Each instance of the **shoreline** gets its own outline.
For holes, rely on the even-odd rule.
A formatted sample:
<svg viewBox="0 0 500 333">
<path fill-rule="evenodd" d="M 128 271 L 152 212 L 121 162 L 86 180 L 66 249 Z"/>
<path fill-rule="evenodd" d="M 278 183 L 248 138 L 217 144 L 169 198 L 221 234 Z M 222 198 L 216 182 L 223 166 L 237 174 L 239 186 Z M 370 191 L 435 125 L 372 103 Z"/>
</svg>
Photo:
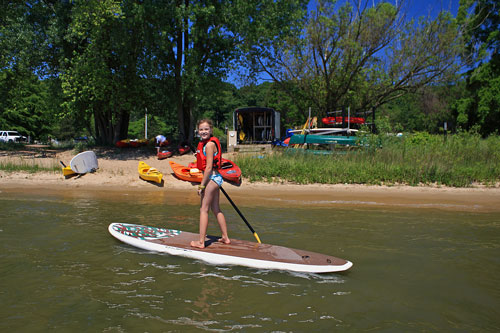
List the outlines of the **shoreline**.
<svg viewBox="0 0 500 333">
<path fill-rule="evenodd" d="M 290 207 L 323 207 L 356 208 L 427 209 L 436 209 L 463 212 L 500 212 L 500 190 L 496 188 L 445 188 L 398 186 L 336 185 L 302 185 L 288 184 L 250 183 L 244 180 L 240 186 L 225 183 L 224 188 L 237 205 L 254 207 L 258 206 L 283 208 Z M 37 194 L 62 195 L 75 198 L 85 196 L 101 197 L 111 200 L 140 200 L 154 204 L 163 204 L 167 202 L 175 204 L 199 204 L 196 185 L 176 179 L 173 175 L 165 175 L 166 181 L 163 187 L 138 179 L 133 185 L 120 185 L 120 177 L 130 181 L 129 176 L 114 177 L 115 182 L 105 182 L 101 184 L 80 180 L 70 183 L 60 175 L 41 173 L 32 174 L 18 173 L 13 177 L 0 176 L 0 196 L 12 193 L 39 195 Z M 229 204 L 222 194 L 221 203 Z M 92 174 L 84 176 L 92 177 Z"/>
<path fill-rule="evenodd" d="M 267 183 L 259 182 L 252 183 L 243 178 L 242 184 L 238 186 L 225 182 L 224 187 L 237 206 L 294 207 L 342 207 L 357 208 L 364 207 L 377 208 L 440 209 L 461 212 L 500 212 L 500 187 L 484 187 L 458 188 L 427 186 L 414 187 L 405 185 L 385 186 L 336 184 L 332 185 L 317 184 L 307 185 Z M 192 153 L 159 161 L 150 151 L 137 151 L 113 152 L 96 150 L 99 166 L 98 172 L 65 179 L 62 173 L 50 172 L 40 172 L 36 173 L 0 171 L 0 196 L 12 193 L 51 194 L 61 194 L 71 197 L 78 197 L 83 195 L 101 196 L 115 200 L 129 200 L 133 197 L 159 203 L 171 202 L 175 203 L 200 204 L 195 185 L 175 178 L 168 162 L 170 160 L 186 165 L 196 159 Z M 49 165 L 63 161 L 68 162 L 75 154 L 71 151 L 63 151 L 50 156 L 17 156 L 9 154 L 3 154 L 0 159 L 9 159 L 34 160 L 41 165 Z M 164 176 L 164 187 L 140 179 L 137 170 L 138 161 L 143 161 L 159 170 Z M 221 203 L 229 204 L 226 199 L 221 193 Z M 224 154 L 230 159 L 230 154 Z"/>
</svg>

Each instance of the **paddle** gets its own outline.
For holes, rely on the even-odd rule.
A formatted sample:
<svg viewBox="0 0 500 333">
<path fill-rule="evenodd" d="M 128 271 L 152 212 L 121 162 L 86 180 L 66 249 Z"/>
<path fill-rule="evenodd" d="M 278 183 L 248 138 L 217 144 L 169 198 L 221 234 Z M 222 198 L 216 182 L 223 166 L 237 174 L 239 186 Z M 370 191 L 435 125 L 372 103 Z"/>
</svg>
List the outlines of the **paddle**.
<svg viewBox="0 0 500 333">
<path fill-rule="evenodd" d="M 228 200 L 246 224 L 258 242 L 258 243 L 262 243 L 261 242 L 258 235 L 246 219 L 234 203 L 223 188 L 222 189 L 222 185 L 220 188 L 223 193 Z"/>
</svg>

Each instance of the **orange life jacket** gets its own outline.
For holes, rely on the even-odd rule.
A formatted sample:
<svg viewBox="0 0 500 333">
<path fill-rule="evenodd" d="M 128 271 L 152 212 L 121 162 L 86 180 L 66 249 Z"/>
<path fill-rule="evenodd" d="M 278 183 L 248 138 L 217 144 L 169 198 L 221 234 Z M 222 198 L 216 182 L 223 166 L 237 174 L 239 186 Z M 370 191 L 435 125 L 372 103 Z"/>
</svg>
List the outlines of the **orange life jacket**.
<svg viewBox="0 0 500 333">
<path fill-rule="evenodd" d="M 197 169 L 204 171 L 206 168 L 207 158 L 203 151 L 206 144 L 211 141 L 215 143 L 217 150 L 217 152 L 213 159 L 213 168 L 217 170 L 221 169 L 222 165 L 222 152 L 220 143 L 217 138 L 212 136 L 207 140 L 200 141 L 197 147 L 196 155 L 197 161 Z"/>
</svg>

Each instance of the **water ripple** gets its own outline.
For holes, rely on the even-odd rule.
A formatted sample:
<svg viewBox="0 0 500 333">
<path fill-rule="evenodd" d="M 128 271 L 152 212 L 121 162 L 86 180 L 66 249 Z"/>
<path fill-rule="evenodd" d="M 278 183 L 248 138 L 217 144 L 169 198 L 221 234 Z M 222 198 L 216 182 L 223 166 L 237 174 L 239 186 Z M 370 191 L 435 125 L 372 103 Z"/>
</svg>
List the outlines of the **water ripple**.
<svg viewBox="0 0 500 333">
<path fill-rule="evenodd" d="M 470 210 L 479 210 L 484 206 L 478 205 L 447 204 L 441 203 L 426 203 L 428 204 L 420 203 L 389 203 L 370 201 L 348 200 L 312 200 L 308 201 L 302 200 L 285 199 L 277 198 L 270 198 L 266 200 L 277 201 L 286 203 L 292 206 L 297 205 L 342 205 L 370 206 L 393 206 L 397 207 L 420 208 L 450 208 Z"/>
</svg>

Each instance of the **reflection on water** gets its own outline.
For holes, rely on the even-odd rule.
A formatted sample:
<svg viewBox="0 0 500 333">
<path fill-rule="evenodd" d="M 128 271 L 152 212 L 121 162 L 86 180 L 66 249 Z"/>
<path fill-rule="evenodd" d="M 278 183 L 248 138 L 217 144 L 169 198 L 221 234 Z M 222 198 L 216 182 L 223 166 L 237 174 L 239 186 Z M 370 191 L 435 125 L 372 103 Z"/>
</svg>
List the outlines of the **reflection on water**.
<svg viewBox="0 0 500 333">
<path fill-rule="evenodd" d="M 185 258 L 147 252 L 118 242 L 107 233 L 107 226 L 112 222 L 138 223 L 196 232 L 198 223 L 198 206 L 179 205 L 179 197 L 171 197 L 167 191 L 155 195 L 124 193 L 126 200 L 97 197 L 91 192 L 67 192 L 56 195 L 0 194 L 0 273 L 1 331 L 114 331 L 118 332 L 157 331 L 193 331 L 199 329 L 212 331 L 357 331 L 361 330 L 392 331 L 493 331 L 499 327 L 500 302 L 498 295 L 500 214 L 404 208 L 364 206 L 356 209 L 343 207 L 337 203 L 331 207 L 314 208 L 292 204 L 288 209 L 267 207 L 240 207 L 264 242 L 330 254 L 353 261 L 355 266 L 347 273 L 320 275 L 259 270 L 233 266 L 214 266 Z M 253 236 L 230 206 L 224 206 L 231 237 L 253 240 Z M 218 233 L 217 225 L 212 220 L 209 232 Z"/>
</svg>

